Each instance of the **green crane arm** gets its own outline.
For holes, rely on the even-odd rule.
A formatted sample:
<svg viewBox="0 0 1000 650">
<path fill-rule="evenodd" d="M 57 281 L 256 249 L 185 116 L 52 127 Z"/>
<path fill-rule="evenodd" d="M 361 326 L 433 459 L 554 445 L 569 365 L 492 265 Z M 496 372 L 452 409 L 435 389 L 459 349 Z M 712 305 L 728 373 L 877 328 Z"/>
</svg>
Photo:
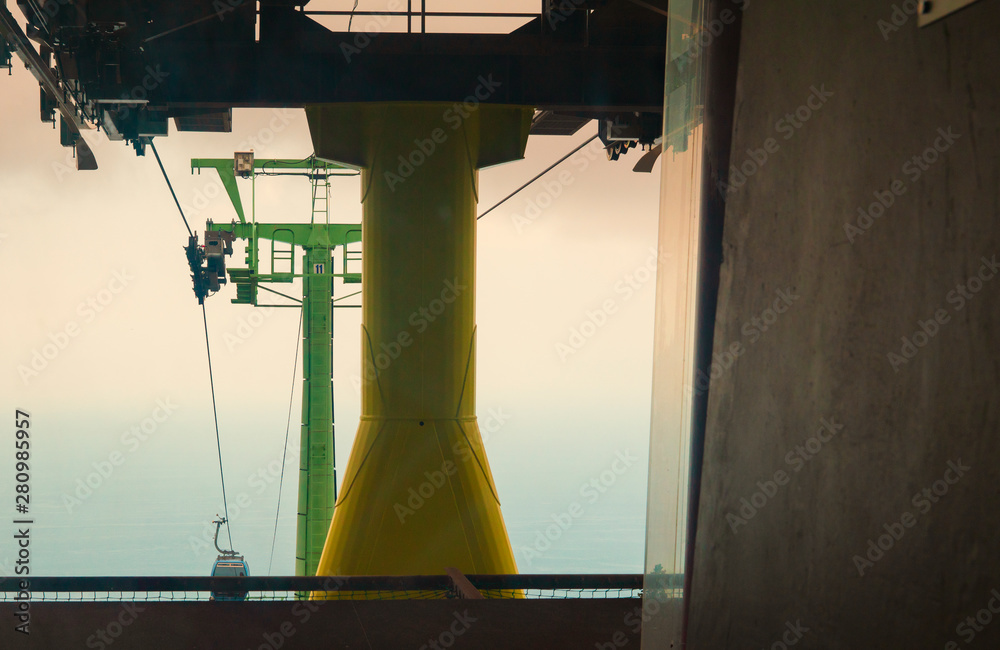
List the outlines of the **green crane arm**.
<svg viewBox="0 0 1000 650">
<path fill-rule="evenodd" d="M 361 241 L 361 224 L 289 224 L 241 223 L 219 224 L 209 221 L 206 229 L 231 232 L 237 237 L 243 239 L 267 239 L 309 248 L 320 247 L 333 247 Z"/>
<path fill-rule="evenodd" d="M 236 181 L 234 162 L 232 158 L 200 158 L 191 160 L 192 171 L 204 169 L 216 169 L 223 184 L 229 196 L 241 223 L 246 223 L 245 214 Z M 254 168 L 266 174 L 280 174 L 286 170 L 319 170 L 328 173 L 332 170 L 352 170 L 351 168 L 309 157 L 303 160 L 269 159 L 254 160 Z M 351 176 L 357 172 L 351 171 Z"/>
</svg>

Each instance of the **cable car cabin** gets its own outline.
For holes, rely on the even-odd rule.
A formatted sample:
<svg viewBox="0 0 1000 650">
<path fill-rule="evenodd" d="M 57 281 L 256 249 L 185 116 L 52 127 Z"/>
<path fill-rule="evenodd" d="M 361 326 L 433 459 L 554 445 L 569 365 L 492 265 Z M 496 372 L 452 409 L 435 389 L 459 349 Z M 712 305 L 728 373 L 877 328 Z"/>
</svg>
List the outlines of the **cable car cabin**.
<svg viewBox="0 0 1000 650">
<path fill-rule="evenodd" d="M 215 562 L 211 574 L 214 578 L 215 576 L 226 577 L 241 577 L 249 575 L 249 569 L 248 564 L 243 556 L 231 555 L 220 555 Z M 247 591 L 241 592 L 212 592 L 210 599 L 220 601 L 242 601 L 246 599 Z"/>
</svg>

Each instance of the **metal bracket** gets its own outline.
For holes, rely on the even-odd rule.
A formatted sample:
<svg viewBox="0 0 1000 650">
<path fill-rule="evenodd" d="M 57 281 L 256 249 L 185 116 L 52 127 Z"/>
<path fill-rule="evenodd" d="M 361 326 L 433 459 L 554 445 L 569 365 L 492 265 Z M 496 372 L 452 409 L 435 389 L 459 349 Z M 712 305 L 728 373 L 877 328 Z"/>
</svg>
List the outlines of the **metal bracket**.
<svg viewBox="0 0 1000 650">
<path fill-rule="evenodd" d="M 918 15 L 918 25 L 922 27 L 926 26 L 972 4 L 978 0 L 921 0 Z"/>
</svg>

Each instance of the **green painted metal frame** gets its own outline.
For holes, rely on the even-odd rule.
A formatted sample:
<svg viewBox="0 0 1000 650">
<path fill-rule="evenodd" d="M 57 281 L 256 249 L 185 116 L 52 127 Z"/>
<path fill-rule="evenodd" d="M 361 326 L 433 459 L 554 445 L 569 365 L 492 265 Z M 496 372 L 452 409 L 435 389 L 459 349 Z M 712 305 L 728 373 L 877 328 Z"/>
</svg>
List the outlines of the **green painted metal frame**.
<svg viewBox="0 0 1000 650">
<path fill-rule="evenodd" d="M 347 274 L 347 245 L 361 241 L 361 224 L 300 223 L 278 224 L 246 222 L 231 159 L 194 159 L 191 169 L 216 168 L 242 222 L 225 224 L 206 223 L 208 230 L 228 231 L 247 242 L 246 269 L 230 269 L 230 278 L 239 290 L 233 303 L 258 305 L 257 290 L 260 283 L 287 283 L 300 276 L 303 280 L 302 297 L 303 321 L 303 392 L 296 541 L 296 576 L 315 575 L 330 525 L 336 500 L 336 482 L 332 378 L 333 282 L 338 276 L 346 281 L 358 281 L 361 274 Z M 289 273 L 260 273 L 259 249 L 262 238 L 272 241 L 272 262 L 275 241 L 292 246 L 292 264 Z M 261 169 L 301 169 L 326 171 L 343 167 L 314 159 L 303 161 L 255 161 L 255 167 Z M 338 246 L 344 246 L 343 273 L 335 273 L 332 254 Z M 294 250 L 296 246 L 303 249 L 302 273 L 295 273 Z"/>
<path fill-rule="evenodd" d="M 232 158 L 204 158 L 191 160 L 192 174 L 195 170 L 208 169 L 213 169 L 217 171 L 239 217 L 241 223 L 246 223 L 246 219 L 241 198 L 236 182 L 234 163 Z M 260 170 L 263 174 L 279 172 L 286 170 L 322 170 L 328 173 L 333 170 L 352 170 L 353 168 L 320 160 L 313 157 L 297 161 L 278 159 L 263 159 L 254 161 L 254 168 Z M 354 175 L 358 172 L 353 172 L 347 175 Z"/>
</svg>

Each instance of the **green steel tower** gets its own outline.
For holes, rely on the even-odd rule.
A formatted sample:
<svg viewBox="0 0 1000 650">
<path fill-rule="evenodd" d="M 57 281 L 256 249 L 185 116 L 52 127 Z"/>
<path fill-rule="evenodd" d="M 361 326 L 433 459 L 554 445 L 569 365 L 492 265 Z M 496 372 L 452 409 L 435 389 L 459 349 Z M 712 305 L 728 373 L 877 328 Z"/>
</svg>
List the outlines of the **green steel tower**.
<svg viewBox="0 0 1000 650">
<path fill-rule="evenodd" d="M 237 153 L 234 159 L 193 159 L 192 169 L 216 168 L 240 219 L 229 224 L 207 224 L 204 253 L 205 269 L 192 263 L 196 293 L 201 301 L 226 283 L 224 257 L 232 252 L 231 242 L 236 238 L 246 241 L 246 267 L 227 270 L 238 292 L 232 303 L 274 307 L 296 306 L 284 304 L 261 305 L 259 289 L 299 301 L 264 284 L 290 284 L 297 278 L 302 278 L 302 320 L 303 382 L 296 543 L 296 575 L 315 575 L 332 518 L 336 496 L 332 375 L 332 345 L 335 278 L 340 278 L 346 283 L 360 283 L 360 272 L 348 273 L 349 263 L 360 263 L 360 249 L 350 246 L 361 242 L 361 225 L 329 223 L 330 176 L 345 175 L 345 167 L 311 158 L 301 161 L 275 160 L 254 160 L 252 153 Z M 237 176 L 254 179 L 259 175 L 273 176 L 306 175 L 312 183 L 312 213 L 310 223 L 267 224 L 246 219 L 236 183 Z M 270 241 L 269 266 L 261 268 L 261 241 Z M 302 269 L 296 269 L 296 246 L 302 249 Z M 341 248 L 339 273 L 334 268 L 336 248 Z"/>
</svg>

